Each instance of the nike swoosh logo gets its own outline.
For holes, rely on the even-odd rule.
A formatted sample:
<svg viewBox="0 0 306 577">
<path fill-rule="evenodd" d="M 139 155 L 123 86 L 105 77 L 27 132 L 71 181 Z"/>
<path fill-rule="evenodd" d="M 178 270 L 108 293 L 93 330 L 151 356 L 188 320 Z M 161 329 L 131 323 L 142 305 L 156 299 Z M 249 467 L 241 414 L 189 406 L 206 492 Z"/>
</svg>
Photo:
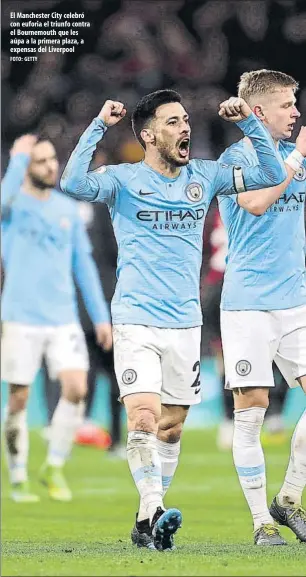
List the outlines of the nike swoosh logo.
<svg viewBox="0 0 306 577">
<path fill-rule="evenodd" d="M 278 516 L 283 520 L 281 521 L 286 521 L 287 517 L 286 513 L 285 513 L 278 508 L 280 507 L 276 507 L 277 512 Z"/>
<path fill-rule="evenodd" d="M 153 192 L 144 192 L 141 190 L 140 189 L 139 194 L 144 196 L 147 195 L 151 195 L 155 193 Z"/>
</svg>

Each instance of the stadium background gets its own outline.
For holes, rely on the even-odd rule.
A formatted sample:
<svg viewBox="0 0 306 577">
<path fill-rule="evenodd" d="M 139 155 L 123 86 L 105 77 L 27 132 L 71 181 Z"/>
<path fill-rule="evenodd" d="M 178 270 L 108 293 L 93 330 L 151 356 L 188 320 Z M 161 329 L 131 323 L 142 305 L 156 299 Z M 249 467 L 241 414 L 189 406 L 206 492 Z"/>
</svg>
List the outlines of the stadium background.
<svg viewBox="0 0 306 577">
<path fill-rule="evenodd" d="M 25 132 L 41 132 L 52 139 L 56 147 L 62 168 L 82 132 L 99 111 L 104 101 L 109 98 L 124 101 L 129 113 L 140 96 L 148 92 L 161 88 L 170 87 L 178 90 L 191 114 L 192 129 L 192 156 L 214 159 L 230 144 L 240 137 L 240 131 L 235 127 L 219 119 L 216 113 L 220 101 L 235 93 L 240 74 L 247 70 L 265 67 L 281 70 L 294 76 L 300 83 L 298 106 L 303 116 L 306 110 L 306 78 L 305 61 L 306 39 L 306 13 L 305 0 L 273 0 L 249 1 L 213 0 L 206 2 L 199 0 L 74 0 L 59 1 L 53 0 L 29 1 L 5 0 L 2 6 L 2 173 L 6 168 L 9 149 L 14 139 Z M 85 42 L 74 54 L 41 54 L 37 63 L 9 62 L 9 13 L 20 10 L 29 12 L 34 11 L 83 12 L 92 26 L 80 30 Z M 221 415 L 220 388 L 214 359 L 205 357 L 202 364 L 203 403 L 191 411 L 187 423 L 192 426 L 206 426 L 216 423 Z M 98 149 L 97 163 L 112 163 L 137 160 L 141 157 L 141 148 L 134 142 L 128 118 L 119 128 L 109 131 L 102 148 Z M 39 426 L 45 422 L 46 410 L 42 394 L 41 380 L 39 376 L 33 387 L 29 413 L 30 426 Z M 94 418 L 107 427 L 109 415 L 107 381 L 101 379 L 94 405 Z M 304 400 L 301 391 L 296 390 L 289 393 L 285 410 L 286 423 L 293 424 L 300 413 Z M 2 387 L 2 409 L 5 404 L 6 388 Z M 203 272 L 207 263 L 204 255 Z"/>
</svg>

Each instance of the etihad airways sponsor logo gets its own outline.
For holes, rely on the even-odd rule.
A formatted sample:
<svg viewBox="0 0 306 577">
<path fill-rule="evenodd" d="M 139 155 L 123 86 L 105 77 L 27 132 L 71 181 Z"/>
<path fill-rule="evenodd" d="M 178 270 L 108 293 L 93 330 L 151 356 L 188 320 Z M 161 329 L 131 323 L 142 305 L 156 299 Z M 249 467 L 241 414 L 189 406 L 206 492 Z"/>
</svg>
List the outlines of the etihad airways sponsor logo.
<svg viewBox="0 0 306 577">
<path fill-rule="evenodd" d="M 292 201 L 298 203 L 303 203 L 305 200 L 305 192 L 297 192 L 290 194 L 285 193 L 273 204 L 287 204 Z"/>
<path fill-rule="evenodd" d="M 302 209 L 305 201 L 305 192 L 296 192 L 291 194 L 285 193 L 268 209 L 268 212 L 293 212 L 298 211 Z"/>
<path fill-rule="evenodd" d="M 152 229 L 179 230 L 184 230 L 196 228 L 198 223 L 203 220 L 205 216 L 205 212 L 203 209 L 187 210 L 179 209 L 181 210 L 154 210 L 150 211 L 142 210 L 136 214 L 138 220 L 145 222 L 152 223 Z"/>
</svg>

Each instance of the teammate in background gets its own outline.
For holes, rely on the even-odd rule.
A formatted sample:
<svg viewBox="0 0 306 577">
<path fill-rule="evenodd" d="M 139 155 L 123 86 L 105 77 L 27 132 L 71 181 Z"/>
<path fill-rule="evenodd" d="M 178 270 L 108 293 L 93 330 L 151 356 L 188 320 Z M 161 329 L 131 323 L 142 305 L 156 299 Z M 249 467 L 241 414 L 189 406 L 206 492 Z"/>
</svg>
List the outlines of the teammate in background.
<svg viewBox="0 0 306 577">
<path fill-rule="evenodd" d="M 306 393 L 306 293 L 305 270 L 305 233 L 304 210 L 306 186 L 306 128 L 302 127 L 295 145 L 286 141 L 291 135 L 296 121 L 300 115 L 296 107 L 295 95 L 298 85 L 292 77 L 280 72 L 265 70 L 246 72 L 241 77 L 238 90 L 239 96 L 248 102 L 254 113 L 270 133 L 278 150 L 286 164 L 287 178 L 280 186 L 268 189 L 262 197 L 255 192 L 233 196 L 223 196 L 218 199 L 221 217 L 228 232 L 229 245 L 221 304 L 221 328 L 226 377 L 226 388 L 233 390 L 235 410 L 234 421 L 233 456 L 240 483 L 253 516 L 255 543 L 259 545 L 281 545 L 285 544 L 273 520 L 289 527 L 301 541 L 306 541 L 306 514 L 301 501 L 306 481 L 306 410 L 302 415 L 297 425 L 292 439 L 290 460 L 283 485 L 269 509 L 267 503 L 265 464 L 260 438 L 261 429 L 269 402 L 269 387 L 274 387 L 271 361 L 275 361 L 290 387 L 300 385 Z M 249 139 L 245 138 L 230 146 L 221 156 L 219 161 L 238 164 L 246 168 L 258 166 L 260 160 Z"/>
<path fill-rule="evenodd" d="M 30 387 L 40 366 L 43 355 L 47 358 L 50 374 L 59 378 L 62 388 L 62 395 L 52 420 L 47 458 L 41 473 L 41 480 L 47 487 L 51 498 L 67 502 L 72 496 L 63 473 L 63 467 L 70 453 L 75 434 L 83 415 L 83 399 L 86 394 L 88 359 L 84 336 L 79 324 L 73 274 L 77 280 L 96 331 L 97 340 L 106 350 L 112 346 L 112 337 L 109 313 L 99 281 L 97 270 L 91 255 L 91 247 L 77 208 L 77 203 L 68 199 L 54 189 L 58 174 L 58 163 L 53 145 L 47 140 L 38 141 L 33 135 L 25 135 L 16 140 L 11 150 L 11 157 L 2 185 L 3 236 L 2 249 L 5 277 L 2 299 L 2 313 L 3 329 L 1 346 L 2 358 L 2 379 L 9 383 L 9 396 L 4 425 L 4 432 L 13 500 L 20 502 L 38 501 L 39 497 L 30 492 L 28 483 L 27 466 L 29 444 L 26 417 L 26 408 Z"/>
<path fill-rule="evenodd" d="M 245 170 L 211 161 L 189 160 L 190 132 L 189 116 L 181 103 L 181 95 L 171 90 L 161 90 L 143 97 L 133 111 L 132 124 L 135 135 L 145 149 L 145 160 L 137 163 L 103 167 L 93 172 L 87 172 L 94 150 L 108 128 L 118 123 L 127 113 L 121 102 L 106 101 L 99 114 L 85 131 L 69 160 L 61 180 L 62 191 L 76 198 L 107 203 L 111 214 L 118 247 L 117 283 L 112 305 L 115 368 L 121 396 L 127 413 L 128 428 L 127 457 L 130 469 L 140 495 L 140 505 L 132 535 L 133 542 L 140 546 L 154 547 L 159 550 L 172 549 L 173 535 L 183 520 L 178 509 L 165 510 L 163 498 L 171 482 L 178 463 L 182 427 L 190 405 L 200 402 L 200 326 L 202 322 L 199 294 L 199 282 L 204 218 L 214 194 L 235 193 L 240 189 L 277 184 L 287 176 L 270 137 L 242 99 L 222 103 L 219 114 L 226 119 L 234 112 L 239 126 L 252 140 L 263 165 Z"/>
<path fill-rule="evenodd" d="M 206 355 L 215 357 L 222 390 L 223 417 L 219 425 L 216 442 L 217 446 L 220 450 L 232 450 L 234 427 L 233 413 L 234 405 L 232 392 L 224 387 L 225 381 L 224 366 L 221 342 L 220 317 L 220 304 L 224 274 L 226 264 L 227 244 L 227 233 L 220 217 L 218 208 L 213 201 L 205 224 L 203 242 L 203 249 L 208 259 L 205 276 L 201 277 L 201 283 L 200 287 L 203 318 L 202 337 L 202 348 Z M 272 367 L 275 386 L 270 391 L 270 401 L 265 418 L 264 427 L 262 434 L 262 442 L 264 446 L 283 444 L 287 438 L 282 415 L 288 387 L 286 382 L 274 361 Z"/>
<path fill-rule="evenodd" d="M 121 415 L 123 408 L 118 401 L 119 391 L 114 369 L 113 350 L 102 350 L 96 340 L 94 328 L 78 291 L 77 291 L 79 315 L 86 342 L 89 359 L 89 366 L 87 382 L 87 393 L 85 401 L 84 421 L 76 432 L 75 443 L 83 445 L 89 445 L 108 450 L 107 455 L 114 458 L 126 459 L 126 449 L 122 441 L 122 422 Z M 93 250 L 93 257 L 98 270 L 106 301 L 109 308 L 116 281 L 117 248 L 109 213 L 106 205 L 101 203 L 94 204 L 79 202 L 78 206 L 81 217 L 86 227 Z M 109 382 L 109 390 L 110 420 L 109 433 L 91 420 L 91 416 L 98 379 L 100 373 L 105 374 Z M 44 390 L 48 413 L 48 422 L 50 425 L 60 394 L 60 386 L 58 382 L 50 380 L 43 362 L 43 374 Z M 43 430 L 44 439 L 49 435 L 49 426 Z"/>
</svg>

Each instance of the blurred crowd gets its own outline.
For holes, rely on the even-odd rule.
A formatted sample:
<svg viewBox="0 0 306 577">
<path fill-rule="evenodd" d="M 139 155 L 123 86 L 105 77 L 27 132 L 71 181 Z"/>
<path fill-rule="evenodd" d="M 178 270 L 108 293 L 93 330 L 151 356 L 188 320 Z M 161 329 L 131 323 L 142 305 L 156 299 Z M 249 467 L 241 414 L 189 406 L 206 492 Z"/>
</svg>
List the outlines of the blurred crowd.
<svg viewBox="0 0 306 577">
<path fill-rule="evenodd" d="M 267 67 L 288 72 L 300 81 L 299 106 L 302 113 L 306 111 L 306 98 L 305 67 L 301 66 L 301 59 L 306 40 L 306 13 L 304 0 L 146 0 L 30 0 L 26 2 L 26 11 L 84 12 L 91 28 L 80 28 L 80 34 L 84 41 L 74 54 L 45 53 L 40 55 L 36 63 L 9 62 L 9 34 L 10 12 L 15 9 L 25 11 L 25 3 L 17 0 L 7 0 L 2 7 L 2 150 L 5 157 L 14 138 L 24 132 L 38 130 L 51 138 L 56 146 L 60 160 L 64 164 L 78 138 L 107 98 L 122 100 L 130 113 L 140 95 L 169 86 L 182 94 L 186 107 L 190 109 L 193 130 L 192 155 L 207 158 L 215 158 L 240 134 L 237 128 L 220 120 L 216 114 L 219 102 L 235 92 L 240 73 L 251 69 Z M 107 140 L 103 145 L 109 163 L 138 160 L 142 153 L 141 148 L 134 142 L 128 118 L 118 130 L 109 131 Z"/>
</svg>

